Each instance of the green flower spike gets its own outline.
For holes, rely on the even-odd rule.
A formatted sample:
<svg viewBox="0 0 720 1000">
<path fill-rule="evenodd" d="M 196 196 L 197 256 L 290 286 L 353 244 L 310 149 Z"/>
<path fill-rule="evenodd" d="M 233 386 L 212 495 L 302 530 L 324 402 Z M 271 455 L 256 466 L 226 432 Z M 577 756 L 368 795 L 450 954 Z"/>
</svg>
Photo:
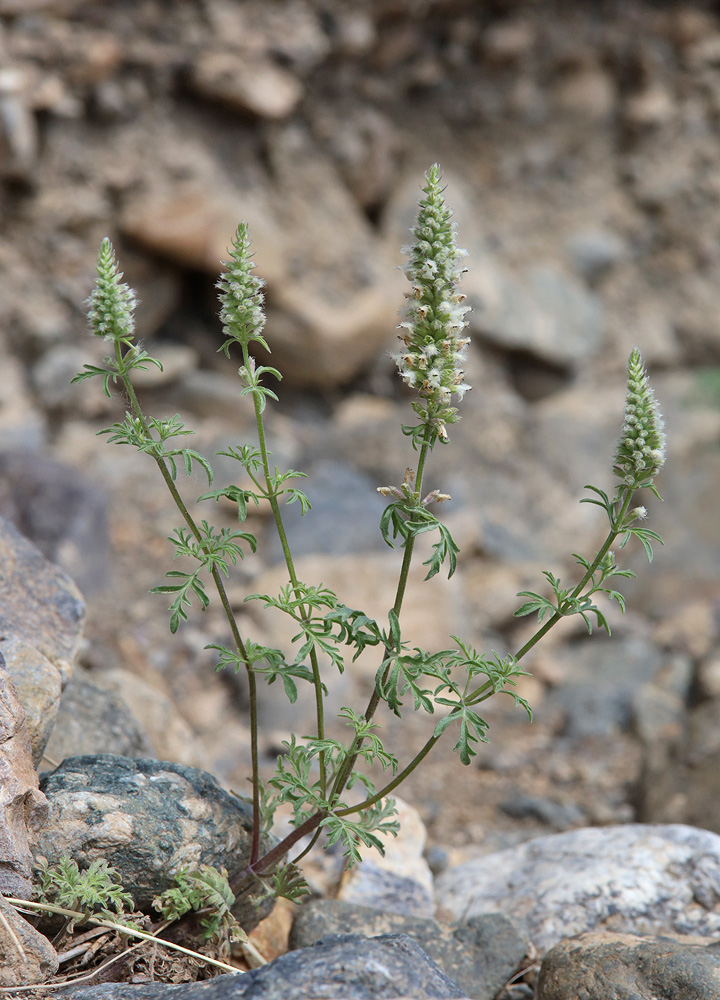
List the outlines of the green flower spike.
<svg viewBox="0 0 720 1000">
<path fill-rule="evenodd" d="M 445 204 L 438 165 L 434 165 L 426 174 L 425 197 L 420 203 L 417 221 L 412 231 L 415 243 L 402 249 L 409 259 L 404 270 L 413 287 L 407 294 L 406 318 L 400 325 L 403 349 L 394 356 L 401 376 L 406 383 L 417 391 L 420 398 L 412 404 L 423 425 L 430 426 L 442 442 L 447 440 L 446 425 L 460 419 L 450 400 L 455 395 L 459 401 L 470 388 L 465 382 L 461 366 L 469 339 L 460 336 L 467 325 L 464 317 L 470 308 L 463 305 L 464 296 L 456 291 L 464 270 L 460 263 L 467 253 L 457 248 L 455 240 L 455 224 L 451 222 L 451 212 Z"/>
<path fill-rule="evenodd" d="M 94 289 L 86 302 L 89 325 L 93 334 L 118 344 L 131 345 L 134 335 L 134 312 L 137 303 L 134 291 L 126 284 L 121 281 L 123 274 L 119 270 L 112 245 L 106 236 L 101 245 L 97 264 L 97 279 Z"/>
<path fill-rule="evenodd" d="M 666 443 L 663 420 L 638 349 L 634 348 L 629 358 L 627 370 L 627 390 L 624 421 L 614 461 L 614 471 L 625 485 L 634 490 L 649 485 L 662 467 L 665 461 Z"/>
<path fill-rule="evenodd" d="M 258 342 L 269 351 L 268 346 L 262 334 L 265 325 L 263 280 L 252 273 L 255 267 L 250 248 L 247 224 L 241 223 L 236 232 L 231 252 L 231 260 L 225 263 L 226 271 L 222 273 L 217 283 L 221 307 L 220 316 L 226 340 L 221 349 L 229 356 L 229 348 L 232 342 L 247 346 L 252 341 Z"/>
</svg>

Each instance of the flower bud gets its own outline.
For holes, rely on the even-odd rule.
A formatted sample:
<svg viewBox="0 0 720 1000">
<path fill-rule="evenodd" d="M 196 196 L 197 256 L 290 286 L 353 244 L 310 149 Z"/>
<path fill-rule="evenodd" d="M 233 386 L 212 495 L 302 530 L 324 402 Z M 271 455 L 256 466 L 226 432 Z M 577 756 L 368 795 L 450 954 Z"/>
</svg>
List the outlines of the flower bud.
<svg viewBox="0 0 720 1000">
<path fill-rule="evenodd" d="M 227 354 L 232 341 L 247 345 L 252 341 L 256 341 L 269 350 L 262 334 L 265 325 L 263 280 L 252 273 L 256 266 L 252 258 L 246 222 L 238 226 L 230 253 L 232 259 L 224 264 L 227 270 L 222 273 L 216 285 L 221 305 L 220 317 L 226 339 L 223 348 Z"/>
<path fill-rule="evenodd" d="M 135 293 L 129 286 L 121 281 L 123 275 L 118 268 L 113 247 L 110 241 L 107 237 L 102 240 L 97 263 L 97 277 L 94 289 L 86 302 L 88 319 L 92 333 L 109 341 L 129 345 L 134 338 L 134 312 L 137 303 Z"/>
</svg>

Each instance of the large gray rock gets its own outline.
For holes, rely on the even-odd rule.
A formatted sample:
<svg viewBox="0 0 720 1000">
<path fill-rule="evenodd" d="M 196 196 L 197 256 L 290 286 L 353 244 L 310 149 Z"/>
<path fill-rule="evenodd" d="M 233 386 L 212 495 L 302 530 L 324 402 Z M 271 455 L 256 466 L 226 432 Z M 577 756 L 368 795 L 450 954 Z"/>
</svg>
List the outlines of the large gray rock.
<svg viewBox="0 0 720 1000">
<path fill-rule="evenodd" d="M 178 764 L 104 754 L 68 758 L 52 773 L 43 777 L 42 787 L 51 806 L 47 825 L 35 835 L 32 846 L 34 857 L 45 856 L 51 865 L 67 854 L 83 868 L 99 857 L 118 869 L 123 884 L 139 908 L 148 909 L 156 895 L 174 884 L 173 876 L 180 866 L 194 867 L 203 864 L 226 868 L 231 882 L 250 862 L 251 812 L 247 803 L 223 790 L 209 773 Z M 245 928 L 250 929 L 264 914 L 238 899 L 235 912 Z"/>
<path fill-rule="evenodd" d="M 330 1000 L 335 997 L 344 1000 L 380 1000 L 405 996 L 418 1000 L 434 998 L 467 998 L 465 994 L 446 976 L 414 941 L 402 934 L 390 934 L 370 939 L 347 935 L 332 935 L 312 947 L 288 953 L 260 969 L 236 976 L 221 976 L 206 982 L 171 986 L 155 984 L 132 985 L 116 984 L 88 987 L 66 987 L 57 991 L 57 995 L 72 1000 L 310 1000 Z"/>
<path fill-rule="evenodd" d="M 450 925 L 431 920 L 405 916 L 331 899 L 317 899 L 300 908 L 295 919 L 290 938 L 291 948 L 306 948 L 316 943 L 328 934 L 348 933 L 370 937 L 383 934 L 403 934 L 414 940 L 443 971 L 474 1000 L 492 1000 L 518 968 L 526 952 L 526 944 L 513 924 L 500 913 L 483 915 Z"/>
<path fill-rule="evenodd" d="M 0 518 L 0 634 L 14 637 L 36 648 L 56 666 L 65 678 L 71 674 L 82 636 L 85 607 L 80 591 L 66 573 L 47 561 L 34 545 L 30 542 L 7 520 Z"/>
<path fill-rule="evenodd" d="M 718 1000 L 720 996 L 720 949 L 716 943 L 709 944 L 692 937 L 643 937 L 631 934 L 587 933 L 573 939 L 562 941 L 547 954 L 542 964 L 537 989 L 537 1000 L 576 1000 L 580 997 L 591 997 L 595 1000 L 696 1000 Z"/>
<path fill-rule="evenodd" d="M 624 933 L 717 935 L 720 931 L 720 835 L 682 825 L 650 826 L 632 825 L 581 829 L 529 841 L 516 848 L 477 858 L 446 871 L 436 881 L 437 902 L 457 915 L 467 917 L 502 909 L 527 934 L 542 954 L 563 938 L 597 929 Z"/>
</svg>

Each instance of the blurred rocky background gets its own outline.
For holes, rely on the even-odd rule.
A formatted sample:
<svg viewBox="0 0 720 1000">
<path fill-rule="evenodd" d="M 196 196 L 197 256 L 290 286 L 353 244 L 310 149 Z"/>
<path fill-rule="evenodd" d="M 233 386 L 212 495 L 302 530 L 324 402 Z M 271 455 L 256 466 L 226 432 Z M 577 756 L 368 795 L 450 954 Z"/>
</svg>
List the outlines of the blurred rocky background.
<svg viewBox="0 0 720 1000">
<path fill-rule="evenodd" d="M 268 421 L 275 462 L 309 473 L 310 516 L 287 510 L 302 579 L 338 587 L 343 601 L 382 618 L 391 604 L 400 558 L 380 540 L 377 486 L 399 483 L 412 455 L 399 427 L 409 403 L 390 362 L 405 282 L 398 268 L 427 166 L 440 161 L 467 258 L 472 342 L 462 419 L 430 464 L 427 485 L 453 494 L 444 511 L 463 552 L 456 577 L 424 584 L 416 572 L 403 615 L 410 643 L 443 649 L 454 632 L 483 650 L 513 651 L 530 635 L 531 624 L 512 617 L 518 590 L 539 588 L 543 568 L 573 579 L 572 551 L 591 555 L 607 529 L 597 508 L 578 504 L 586 482 L 612 489 L 611 460 L 622 417 L 625 360 L 637 343 L 647 362 L 668 425 L 668 460 L 648 524 L 666 539 L 652 566 L 629 548 L 628 615 L 611 610 L 612 640 L 568 621 L 529 657 L 521 690 L 537 712 L 533 725 L 511 703 L 488 706 L 490 741 L 469 769 L 452 758 L 450 737 L 404 788 L 428 829 L 431 867 L 519 843 L 539 833 L 628 821 L 685 822 L 720 832 L 720 241 L 720 19 L 712 3 L 575 3 L 449 0 L 121 0 L 0 0 L 0 512 L 73 577 L 87 601 L 88 621 L 74 676 L 53 679 L 61 711 L 45 753 L 51 762 L 79 752 L 149 756 L 209 769 L 223 784 L 245 792 L 249 761 L 243 679 L 216 673 L 206 643 L 227 641 L 222 615 L 213 608 L 170 637 L 164 599 L 147 595 L 172 563 L 166 537 L 178 519 L 152 462 L 95 435 L 125 411 L 96 385 L 71 386 L 70 378 L 104 350 L 87 336 L 84 309 L 102 236 L 109 235 L 140 301 L 137 330 L 165 371 L 149 370 L 138 389 L 149 413 L 179 414 L 197 431 L 194 446 L 209 454 L 246 439 L 252 423 L 232 365 L 223 357 L 213 284 L 238 220 L 250 222 L 259 273 L 267 280 L 267 336 L 284 379 Z M 280 553 L 264 515 L 250 514 L 262 546 L 235 573 L 229 592 L 243 629 L 259 642 L 286 642 L 290 632 L 243 597 L 281 585 Z M 291 729 L 304 734 L 312 724 L 311 699 L 289 708 L 276 684 L 262 695 L 262 749 L 268 769 Z M 377 664 L 365 657 L 330 685 L 332 706 L 365 705 Z M 404 760 L 425 741 L 429 720 L 382 718 L 383 735 Z M 236 477 L 234 462 L 215 459 L 218 486 Z M 231 526 L 233 512 L 221 506 L 199 515 Z M 190 500 L 207 488 L 198 477 L 183 484 Z"/>
</svg>

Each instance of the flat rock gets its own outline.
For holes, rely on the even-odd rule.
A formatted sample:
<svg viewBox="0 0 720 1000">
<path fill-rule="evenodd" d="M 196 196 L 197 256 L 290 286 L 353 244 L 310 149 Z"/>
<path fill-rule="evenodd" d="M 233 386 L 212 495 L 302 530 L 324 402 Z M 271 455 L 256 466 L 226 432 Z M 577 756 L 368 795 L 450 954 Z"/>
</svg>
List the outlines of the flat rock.
<svg viewBox="0 0 720 1000">
<path fill-rule="evenodd" d="M 191 87 L 201 96 L 220 103 L 232 110 L 245 115 L 249 114 L 272 120 L 283 119 L 291 113 L 302 97 L 304 88 L 298 78 L 286 69 L 266 59 L 241 57 L 232 52 L 212 51 L 200 55 L 194 62 L 190 77 Z"/>
<path fill-rule="evenodd" d="M 519 847 L 478 858 L 444 872 L 436 881 L 437 903 L 454 913 L 468 917 L 501 909 L 527 934 L 542 954 L 563 938 L 597 929 L 624 933 L 717 935 L 720 930 L 720 835 L 682 825 L 651 826 L 631 825 L 581 829 L 532 840 Z"/>
<path fill-rule="evenodd" d="M 58 970 L 58 957 L 50 941 L 21 916 L 14 907 L 0 896 L 0 986 L 4 988 L 21 987 L 45 982 Z"/>
<path fill-rule="evenodd" d="M 465 994 L 451 981 L 413 940 L 402 934 L 389 934 L 370 939 L 351 935 L 331 935 L 311 948 L 304 948 L 284 955 L 260 969 L 236 976 L 221 976 L 206 982 L 171 986 L 152 984 L 138 985 L 116 984 L 88 987 L 64 987 L 56 995 L 74 1000 L 194 1000 L 330 1000 L 378 1000 L 410 996 L 417 1000 L 436 998 L 467 998 Z"/>
<path fill-rule="evenodd" d="M 598 1000 L 711 1000 L 720 999 L 720 945 L 716 942 L 709 944 L 695 937 L 643 937 L 632 934 L 591 933 L 558 943 L 546 956 L 541 967 L 537 989 L 537 1000 L 574 1000 L 586 996 Z"/>
<path fill-rule="evenodd" d="M 63 676 L 69 676 L 81 641 L 85 607 L 80 591 L 66 573 L 46 560 L 36 547 L 23 536 L 17 528 L 4 518 L 0 518 L 0 634 L 15 637 L 35 647 L 57 666 Z"/>
<path fill-rule="evenodd" d="M 209 773 L 178 764 L 103 754 L 67 758 L 54 772 L 43 777 L 41 786 L 51 806 L 47 825 L 36 835 L 32 844 L 34 857 L 45 856 L 51 865 L 67 854 L 83 868 L 99 857 L 118 869 L 123 885 L 140 908 L 149 908 L 154 897 L 174 884 L 173 875 L 181 865 L 195 867 L 203 863 L 227 869 L 230 880 L 239 875 L 249 862 L 251 833 L 250 807 L 243 801 L 223 790 Z M 235 913 L 248 930 L 266 913 L 258 913 L 249 905 L 238 901 Z"/>
<path fill-rule="evenodd" d="M 475 1000 L 492 1000 L 518 968 L 526 952 L 526 944 L 511 921 L 499 913 L 482 915 L 450 925 L 433 920 L 407 916 L 331 899 L 317 899 L 303 906 L 297 912 L 290 938 L 292 948 L 309 947 L 328 934 L 347 933 L 369 937 L 384 934 L 404 934 L 414 940 L 451 979 Z"/>
</svg>

